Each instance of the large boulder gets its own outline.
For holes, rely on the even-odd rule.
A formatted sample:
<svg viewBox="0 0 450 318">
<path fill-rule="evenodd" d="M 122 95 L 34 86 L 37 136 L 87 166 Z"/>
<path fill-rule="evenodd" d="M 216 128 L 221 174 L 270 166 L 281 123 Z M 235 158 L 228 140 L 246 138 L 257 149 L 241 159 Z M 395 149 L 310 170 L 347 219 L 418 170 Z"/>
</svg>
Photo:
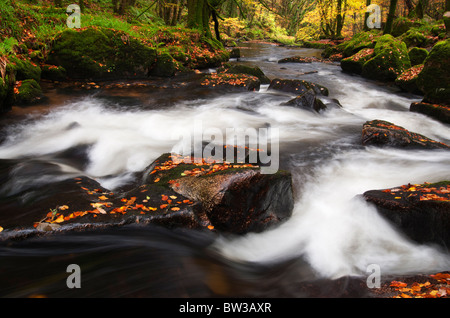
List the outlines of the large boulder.
<svg viewBox="0 0 450 318">
<path fill-rule="evenodd" d="M 445 105 L 434 104 L 422 102 L 415 102 L 410 105 L 410 111 L 420 113 L 426 115 L 439 121 L 448 124 L 450 124 L 450 107 Z"/>
<path fill-rule="evenodd" d="M 314 111 L 318 113 L 322 111 L 327 109 L 327 107 L 322 100 L 318 99 L 316 93 L 311 89 L 292 99 L 284 104 L 283 105 L 301 108 L 303 109 L 310 110 Z"/>
<path fill-rule="evenodd" d="M 369 59 L 373 57 L 374 49 L 370 48 L 366 48 L 361 50 L 357 53 L 349 57 L 342 59 L 340 64 L 343 71 L 349 73 L 361 74 L 362 72 L 363 67 L 364 63 L 368 61 Z"/>
<path fill-rule="evenodd" d="M 417 84 L 417 79 L 419 74 L 423 69 L 423 64 L 419 64 L 421 65 L 417 65 L 413 66 L 398 76 L 395 81 L 395 84 L 400 87 L 404 91 L 420 95 L 423 95 L 423 93 L 420 89 Z"/>
<path fill-rule="evenodd" d="M 354 36 L 348 41 L 343 43 L 343 57 L 348 57 L 353 55 L 357 53 L 361 50 L 367 48 L 374 48 L 376 44 L 379 35 L 377 31 L 368 31 L 359 33 Z"/>
<path fill-rule="evenodd" d="M 409 131 L 404 128 L 383 120 L 375 120 L 364 123 L 362 131 L 362 144 L 366 146 L 370 145 L 379 146 L 384 146 L 411 149 L 450 149 L 450 146 L 440 142 L 431 139 L 422 135 Z"/>
<path fill-rule="evenodd" d="M 129 78 L 144 78 L 148 76 L 157 60 L 157 54 L 156 49 L 147 46 L 123 32 L 110 29 L 94 27 L 79 29 L 69 29 L 62 32 L 55 37 L 47 62 L 50 64 L 64 67 L 67 72 L 68 77 L 75 79 L 89 79 L 96 80 L 100 79 Z"/>
<path fill-rule="evenodd" d="M 377 80 L 386 81 L 393 81 L 402 73 L 412 66 L 409 59 L 407 47 L 405 43 L 396 39 L 390 35 L 386 34 L 378 38 L 374 48 L 373 57 L 364 63 L 361 74 L 364 77 Z"/>
<path fill-rule="evenodd" d="M 410 49 L 408 53 L 411 64 L 411 66 L 414 66 L 423 64 L 429 53 L 426 49 L 417 47 L 412 47 L 414 48 Z"/>
<path fill-rule="evenodd" d="M 411 239 L 420 243 L 433 244 L 437 244 L 447 250 L 450 245 L 450 181 L 444 181 L 433 184 L 409 184 L 390 189 L 374 190 L 368 191 L 363 194 L 365 200 L 375 205 L 380 214 L 384 217 Z"/>
<path fill-rule="evenodd" d="M 217 69 L 218 74 L 219 73 L 238 74 L 245 74 L 256 77 L 260 80 L 261 84 L 269 84 L 270 80 L 258 66 L 250 66 L 241 64 L 237 64 L 225 63 L 221 67 Z"/>
<path fill-rule="evenodd" d="M 172 154 L 163 154 L 143 171 L 134 184 L 113 192 L 103 187 L 96 181 L 84 176 L 68 178 L 41 186 L 23 185 L 21 190 L 15 194 L 13 190 L 13 180 L 4 180 L 1 190 L 9 194 L 4 197 L 3 211 L 0 215 L 0 223 L 6 232 L 14 234 L 14 230 L 21 228 L 30 229 L 33 225 L 38 232 L 44 231 L 106 227 L 138 222 L 155 224 L 171 228 L 180 227 L 195 229 L 204 229 L 237 234 L 262 231 L 283 221 L 290 217 L 294 203 L 291 176 L 289 172 L 282 171 L 272 174 L 263 174 L 259 166 L 247 163 L 218 163 L 206 160 L 196 161 L 189 157 L 183 157 Z M 0 168 L 13 170 L 24 178 L 32 176 L 37 171 L 45 171 L 46 175 L 52 175 L 60 179 L 58 165 L 30 161 L 24 167 L 21 163 L 20 168 L 13 163 L 6 161 L 0 161 Z"/>
<path fill-rule="evenodd" d="M 424 93 L 425 94 L 423 102 L 439 104 L 450 105 L 450 75 L 448 71 L 450 68 L 450 39 L 445 40 L 437 43 L 432 49 L 424 62 L 424 67 L 417 79 L 417 84 Z"/>
</svg>

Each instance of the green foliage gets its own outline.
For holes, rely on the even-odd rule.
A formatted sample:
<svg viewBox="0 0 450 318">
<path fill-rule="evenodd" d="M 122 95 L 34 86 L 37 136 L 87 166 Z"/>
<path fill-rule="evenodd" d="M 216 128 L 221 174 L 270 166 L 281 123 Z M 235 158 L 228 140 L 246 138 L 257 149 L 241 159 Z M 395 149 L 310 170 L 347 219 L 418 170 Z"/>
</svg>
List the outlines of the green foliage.
<svg viewBox="0 0 450 318">
<path fill-rule="evenodd" d="M 18 44 L 18 42 L 15 38 L 9 37 L 11 38 L 7 38 L 2 42 L 0 42 L 0 55 L 7 55 L 13 52 L 13 47 Z"/>
</svg>

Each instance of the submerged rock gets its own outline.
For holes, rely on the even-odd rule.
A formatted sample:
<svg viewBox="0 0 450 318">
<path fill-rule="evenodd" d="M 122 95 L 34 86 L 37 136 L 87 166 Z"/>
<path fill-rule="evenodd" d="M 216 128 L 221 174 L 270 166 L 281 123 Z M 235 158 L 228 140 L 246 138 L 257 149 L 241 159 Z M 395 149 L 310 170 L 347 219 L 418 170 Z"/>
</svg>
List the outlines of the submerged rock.
<svg viewBox="0 0 450 318">
<path fill-rule="evenodd" d="M 405 185 L 390 189 L 376 190 L 367 191 L 363 195 L 366 201 L 374 204 L 381 215 L 388 220 L 396 227 L 409 238 L 420 243 L 437 244 L 446 250 L 450 245 L 450 181 L 444 181 L 435 184 Z"/>
<path fill-rule="evenodd" d="M 374 120 L 365 123 L 363 126 L 362 135 L 362 144 L 365 145 L 385 146 L 402 148 L 423 149 L 450 149 L 450 146 L 440 142 L 438 142 L 422 135 L 409 131 L 404 128 L 386 121 L 378 120 Z"/>
<path fill-rule="evenodd" d="M 309 110 L 312 110 L 319 113 L 319 112 L 327 109 L 327 107 L 324 103 L 323 101 L 318 98 L 317 97 L 315 92 L 311 89 L 291 100 L 282 105 L 297 107 Z"/>
</svg>

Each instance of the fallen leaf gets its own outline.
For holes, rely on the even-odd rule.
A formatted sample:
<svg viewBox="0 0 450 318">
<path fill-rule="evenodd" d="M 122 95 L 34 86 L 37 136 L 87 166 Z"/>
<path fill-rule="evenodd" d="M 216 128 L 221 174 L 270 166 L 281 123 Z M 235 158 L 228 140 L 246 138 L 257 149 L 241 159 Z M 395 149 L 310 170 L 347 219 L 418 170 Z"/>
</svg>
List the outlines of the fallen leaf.
<svg viewBox="0 0 450 318">
<path fill-rule="evenodd" d="M 101 200 L 106 200 L 109 198 L 103 195 L 98 198 Z"/>
<path fill-rule="evenodd" d="M 181 209 L 178 207 L 174 207 L 170 209 L 173 211 L 178 211 Z"/>
</svg>

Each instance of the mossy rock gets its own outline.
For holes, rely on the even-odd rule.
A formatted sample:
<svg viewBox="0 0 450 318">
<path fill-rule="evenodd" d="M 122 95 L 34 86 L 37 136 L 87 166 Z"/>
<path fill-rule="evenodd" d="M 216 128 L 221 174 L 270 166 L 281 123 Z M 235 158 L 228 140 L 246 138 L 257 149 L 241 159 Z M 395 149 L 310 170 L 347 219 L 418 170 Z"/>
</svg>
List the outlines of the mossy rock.
<svg viewBox="0 0 450 318">
<path fill-rule="evenodd" d="M 245 74 L 257 77 L 260 80 L 261 84 L 270 84 L 270 80 L 259 67 L 255 66 L 251 66 L 239 64 L 235 64 L 233 65 L 229 63 L 225 63 L 222 67 L 217 70 L 219 73 L 240 74 Z"/>
<path fill-rule="evenodd" d="M 67 77 L 67 73 L 64 67 L 60 66 L 50 65 L 43 65 L 42 68 L 41 78 L 53 81 L 64 81 Z"/>
<path fill-rule="evenodd" d="M 400 38 L 407 46 L 408 47 L 426 47 L 429 43 L 429 41 L 427 37 L 421 32 L 414 28 L 412 28 L 402 35 Z"/>
<path fill-rule="evenodd" d="M 408 31 L 412 26 L 413 28 L 414 23 L 413 21 L 405 17 L 402 17 L 395 19 L 392 26 L 392 33 L 391 31 L 392 36 L 396 37 L 400 36 Z"/>
<path fill-rule="evenodd" d="M 423 64 L 419 64 L 419 65 L 412 66 L 412 67 L 404 72 L 399 76 L 397 78 L 395 81 L 396 85 L 400 87 L 404 91 L 420 95 L 423 95 L 423 93 L 419 88 L 417 85 L 417 80 L 418 76 L 423 69 L 424 65 Z"/>
<path fill-rule="evenodd" d="M 64 67 L 69 77 L 76 79 L 93 79 L 136 78 L 146 78 L 155 63 L 157 58 L 156 49 L 147 46 L 123 32 L 104 28 L 91 27 L 84 29 L 76 30 L 72 29 L 66 30 L 59 34 L 55 39 L 47 63 Z"/>
<path fill-rule="evenodd" d="M 9 58 L 11 67 L 12 67 L 16 74 L 16 80 L 21 81 L 19 80 L 33 79 L 37 82 L 39 82 L 41 78 L 41 71 L 40 67 L 28 60 L 19 58 L 17 56 L 13 56 Z"/>
<path fill-rule="evenodd" d="M 388 34 L 378 38 L 378 39 L 374 49 L 374 56 L 366 62 L 364 63 L 361 74 L 364 77 L 377 80 L 386 81 L 392 81 L 396 79 L 398 75 L 399 75 L 411 67 L 411 65 L 408 54 L 407 48 L 405 43 Z"/>
<path fill-rule="evenodd" d="M 350 73 L 361 74 L 364 63 L 373 57 L 374 49 L 368 48 L 366 48 L 351 56 L 343 59 L 341 61 L 341 67 L 344 72 Z"/>
<path fill-rule="evenodd" d="M 179 64 L 169 53 L 163 53 L 159 55 L 158 56 L 155 64 L 149 72 L 149 75 L 153 76 L 162 77 L 169 77 L 174 76 L 176 72 L 180 69 L 181 66 Z"/>
<path fill-rule="evenodd" d="M 417 80 L 418 87 L 425 93 L 424 102 L 440 104 L 450 105 L 450 75 L 448 70 L 450 69 L 450 39 L 447 39 L 436 44 L 432 49 L 424 62 L 424 67 Z"/>
<path fill-rule="evenodd" d="M 349 57 L 355 54 L 361 50 L 367 48 L 374 48 L 376 44 L 376 40 L 378 37 L 378 33 L 374 31 L 363 32 L 359 33 L 352 37 L 352 39 L 348 41 L 343 44 L 344 48 L 342 52 L 344 57 Z"/>
<path fill-rule="evenodd" d="M 418 65 L 423 64 L 425 60 L 428 55 L 429 54 L 427 50 L 423 48 L 413 47 L 408 53 L 411 64 L 411 66 L 415 66 Z"/>
<path fill-rule="evenodd" d="M 22 80 L 20 87 L 18 89 L 18 93 L 16 96 L 16 102 L 19 104 L 30 104 L 35 102 L 39 100 L 42 95 L 42 91 L 40 85 L 33 79 Z"/>
</svg>

